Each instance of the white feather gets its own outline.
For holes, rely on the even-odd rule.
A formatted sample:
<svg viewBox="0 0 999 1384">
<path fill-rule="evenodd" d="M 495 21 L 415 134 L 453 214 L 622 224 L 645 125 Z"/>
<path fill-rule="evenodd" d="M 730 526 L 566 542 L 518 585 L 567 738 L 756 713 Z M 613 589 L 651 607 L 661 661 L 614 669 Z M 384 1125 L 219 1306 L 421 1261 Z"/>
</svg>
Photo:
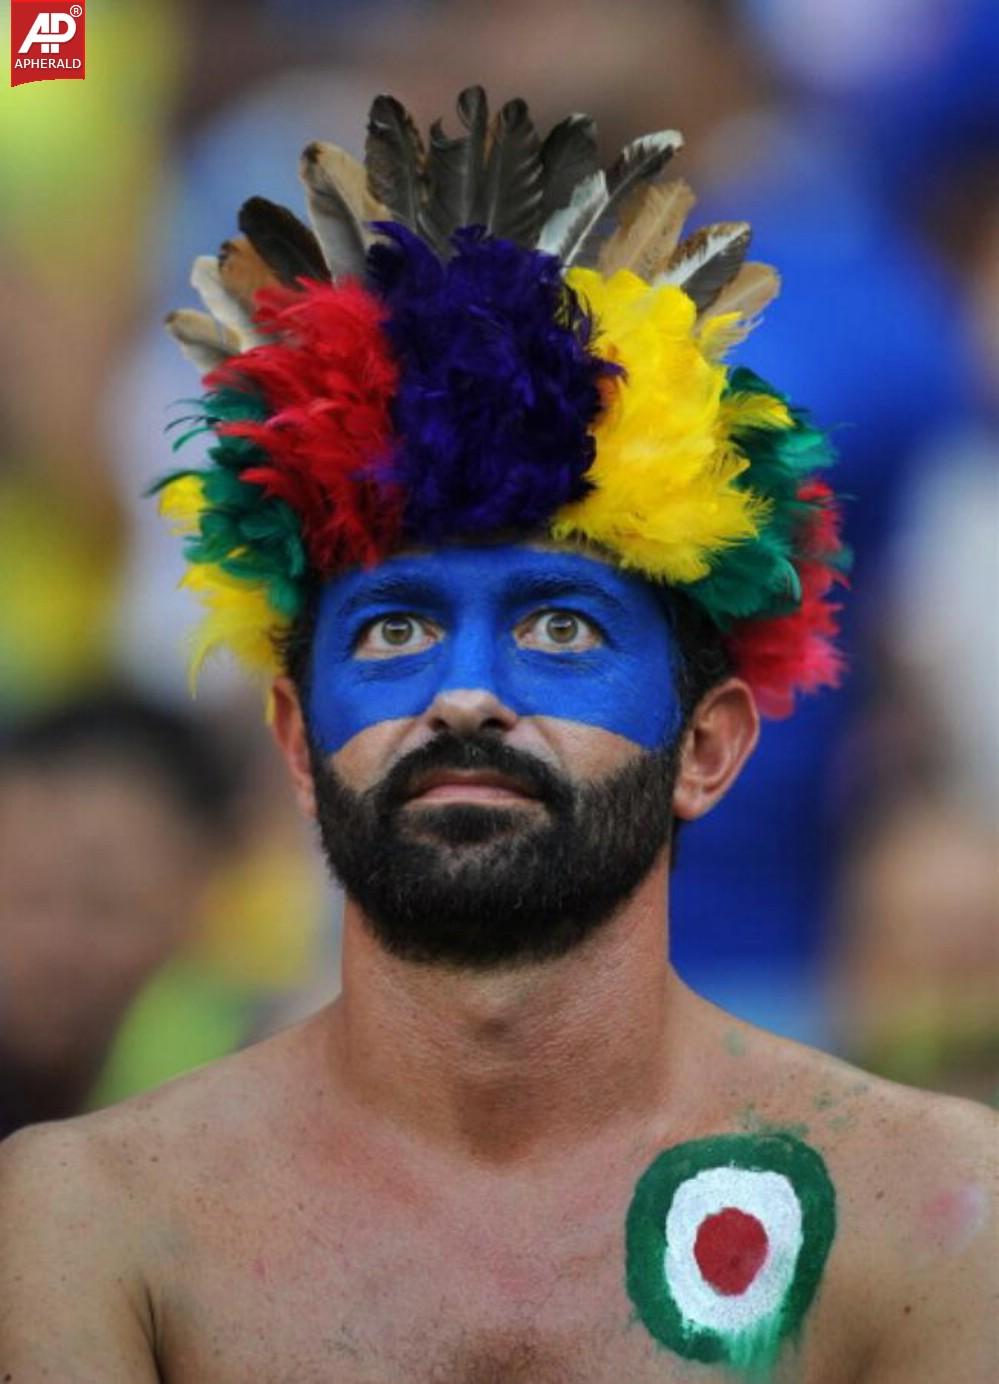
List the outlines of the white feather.
<svg viewBox="0 0 999 1384">
<path fill-rule="evenodd" d="M 221 280 L 217 259 L 213 256 L 198 256 L 193 264 L 190 281 L 210 314 L 224 327 L 235 333 L 239 343 L 239 350 L 243 351 L 260 344 L 264 339 L 255 327 L 249 313 L 226 289 Z"/>
<path fill-rule="evenodd" d="M 705 228 L 679 246 L 667 268 L 657 275 L 653 282 L 654 286 L 670 283 L 681 287 L 711 260 L 722 254 L 748 233 L 750 229 L 747 222 L 718 223 L 720 224 Z"/>
<path fill-rule="evenodd" d="M 537 250 L 558 256 L 564 262 L 568 260 L 567 247 L 571 244 L 577 244 L 599 217 L 607 201 L 607 184 L 605 172 L 598 170 L 577 184 L 568 205 L 552 213 L 543 226 L 537 244 Z"/>
<path fill-rule="evenodd" d="M 305 148 L 300 161 L 300 177 L 305 186 L 310 220 L 333 278 L 346 274 L 363 274 L 366 249 L 373 237 L 363 223 L 370 219 L 391 219 L 391 214 L 366 195 L 366 170 L 355 158 L 334 144 L 316 141 Z"/>
<path fill-rule="evenodd" d="M 595 262 L 599 238 L 604 235 L 603 220 L 620 207 L 626 205 L 635 188 L 657 176 L 684 140 L 677 131 L 668 130 L 640 137 L 626 146 L 606 174 L 594 173 L 577 185 L 568 207 L 554 213 L 542 229 L 538 247 L 559 255 L 566 268 L 575 263 Z"/>
<path fill-rule="evenodd" d="M 240 348 L 238 336 L 235 332 L 222 326 L 211 314 L 189 309 L 173 311 L 167 316 L 165 325 L 168 331 L 178 343 L 183 354 L 204 374 L 213 369 L 224 360 L 239 352 Z"/>
</svg>

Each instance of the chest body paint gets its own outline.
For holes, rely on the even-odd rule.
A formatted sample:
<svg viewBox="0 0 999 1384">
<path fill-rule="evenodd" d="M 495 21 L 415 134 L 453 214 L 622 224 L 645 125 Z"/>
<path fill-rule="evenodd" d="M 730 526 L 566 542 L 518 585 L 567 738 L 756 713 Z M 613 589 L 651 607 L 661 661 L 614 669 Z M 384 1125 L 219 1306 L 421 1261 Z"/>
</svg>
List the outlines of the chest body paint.
<svg viewBox="0 0 999 1384">
<path fill-rule="evenodd" d="M 659 596 L 647 582 L 592 558 L 563 550 L 508 545 L 446 548 L 396 556 L 371 569 L 355 569 L 327 583 L 320 596 L 312 659 L 309 704 L 313 732 L 324 753 L 334 753 L 359 733 L 380 721 L 421 716 L 439 693 L 452 690 L 487 690 L 518 716 L 558 717 L 615 732 L 650 750 L 662 746 L 679 726 L 680 712 L 675 687 L 675 642 Z M 545 610 L 569 611 L 595 627 L 601 637 L 595 647 L 577 651 L 524 648 L 515 633 L 531 614 Z M 440 632 L 428 648 L 377 658 L 358 657 L 358 640 L 374 621 L 396 613 L 431 622 Z"/>
<path fill-rule="evenodd" d="M 819 1286 L 836 1228 L 836 1195 L 820 1154 L 790 1133 L 724 1134 L 679 1145 L 660 1154 L 639 1179 L 628 1214 L 626 1231 L 627 1289 L 640 1321 L 659 1343 L 682 1357 L 705 1363 L 721 1363 L 756 1381 L 768 1379 L 785 1342 L 799 1333 Z"/>
</svg>

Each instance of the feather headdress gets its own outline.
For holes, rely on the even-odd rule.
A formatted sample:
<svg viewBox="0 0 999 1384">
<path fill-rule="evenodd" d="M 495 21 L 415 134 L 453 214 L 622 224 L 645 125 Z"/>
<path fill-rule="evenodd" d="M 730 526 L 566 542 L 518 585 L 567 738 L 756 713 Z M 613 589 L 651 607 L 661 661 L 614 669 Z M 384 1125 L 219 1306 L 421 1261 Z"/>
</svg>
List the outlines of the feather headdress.
<svg viewBox="0 0 999 1384">
<path fill-rule="evenodd" d="M 260 196 L 239 211 L 240 236 L 195 263 L 192 279 L 206 310 L 171 313 L 167 328 L 205 376 L 207 391 L 189 436 L 209 433 L 208 467 L 174 472 L 160 483 L 162 509 L 185 535 L 190 584 L 207 607 L 194 658 L 225 642 L 254 666 L 277 670 L 279 637 L 302 611 L 308 585 L 357 564 L 371 564 L 408 545 L 520 531 L 595 544 L 620 565 L 683 592 L 722 630 L 733 659 L 767 714 L 787 714 L 796 693 L 838 680 L 830 588 L 846 566 L 834 496 L 813 473 L 832 459 L 826 440 L 789 401 L 748 370 L 726 367 L 724 353 L 747 335 L 780 286 L 772 268 L 746 260 L 750 231 L 744 222 L 719 223 L 682 235 L 694 195 L 682 180 L 662 177 L 683 139 L 669 130 L 635 139 L 606 170 L 599 165 L 593 120 L 571 114 L 541 139 L 522 100 L 511 100 L 490 118 L 485 92 L 473 86 L 457 99 L 462 134 L 449 137 L 438 120 L 425 142 L 408 112 L 391 96 L 378 96 L 371 107 L 364 164 L 332 144 L 311 143 L 300 158 L 310 224 Z"/>
</svg>

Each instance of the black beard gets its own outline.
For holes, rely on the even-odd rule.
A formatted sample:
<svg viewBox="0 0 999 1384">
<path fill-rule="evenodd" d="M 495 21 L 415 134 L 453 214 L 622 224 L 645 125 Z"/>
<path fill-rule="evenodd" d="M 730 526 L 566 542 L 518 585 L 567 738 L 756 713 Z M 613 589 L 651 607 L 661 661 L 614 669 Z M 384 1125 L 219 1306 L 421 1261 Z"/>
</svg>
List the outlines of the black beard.
<svg viewBox="0 0 999 1384">
<path fill-rule="evenodd" d="M 648 873 L 670 836 L 677 747 L 643 753 L 608 777 L 582 784 L 573 783 L 530 754 L 512 748 L 490 733 L 466 738 L 446 732 L 400 760 L 377 785 L 359 794 L 349 789 L 311 746 L 320 835 L 330 869 L 363 912 L 373 934 L 389 953 L 411 961 L 483 970 L 554 959 L 571 951 L 608 920 Z M 511 808 L 467 803 L 405 808 L 418 779 L 429 772 L 447 769 L 496 771 L 530 793 L 536 803 Z"/>
</svg>

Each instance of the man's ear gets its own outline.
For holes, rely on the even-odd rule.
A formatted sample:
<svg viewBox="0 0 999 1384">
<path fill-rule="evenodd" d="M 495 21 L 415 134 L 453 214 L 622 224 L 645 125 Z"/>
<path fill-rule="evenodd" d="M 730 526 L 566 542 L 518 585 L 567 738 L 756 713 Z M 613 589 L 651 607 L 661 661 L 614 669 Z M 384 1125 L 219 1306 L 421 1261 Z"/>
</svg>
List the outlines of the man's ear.
<svg viewBox="0 0 999 1384">
<path fill-rule="evenodd" d="M 744 681 L 731 677 L 707 692 L 693 713 L 683 741 L 673 799 L 675 816 L 692 821 L 708 812 L 726 793 L 755 747 L 759 733 L 759 717 L 752 694 Z"/>
<path fill-rule="evenodd" d="M 282 676 L 275 680 L 271 694 L 271 727 L 274 738 L 289 769 L 298 805 L 305 815 L 313 819 L 316 815 L 316 801 L 305 721 L 296 688 L 289 678 Z"/>
</svg>

